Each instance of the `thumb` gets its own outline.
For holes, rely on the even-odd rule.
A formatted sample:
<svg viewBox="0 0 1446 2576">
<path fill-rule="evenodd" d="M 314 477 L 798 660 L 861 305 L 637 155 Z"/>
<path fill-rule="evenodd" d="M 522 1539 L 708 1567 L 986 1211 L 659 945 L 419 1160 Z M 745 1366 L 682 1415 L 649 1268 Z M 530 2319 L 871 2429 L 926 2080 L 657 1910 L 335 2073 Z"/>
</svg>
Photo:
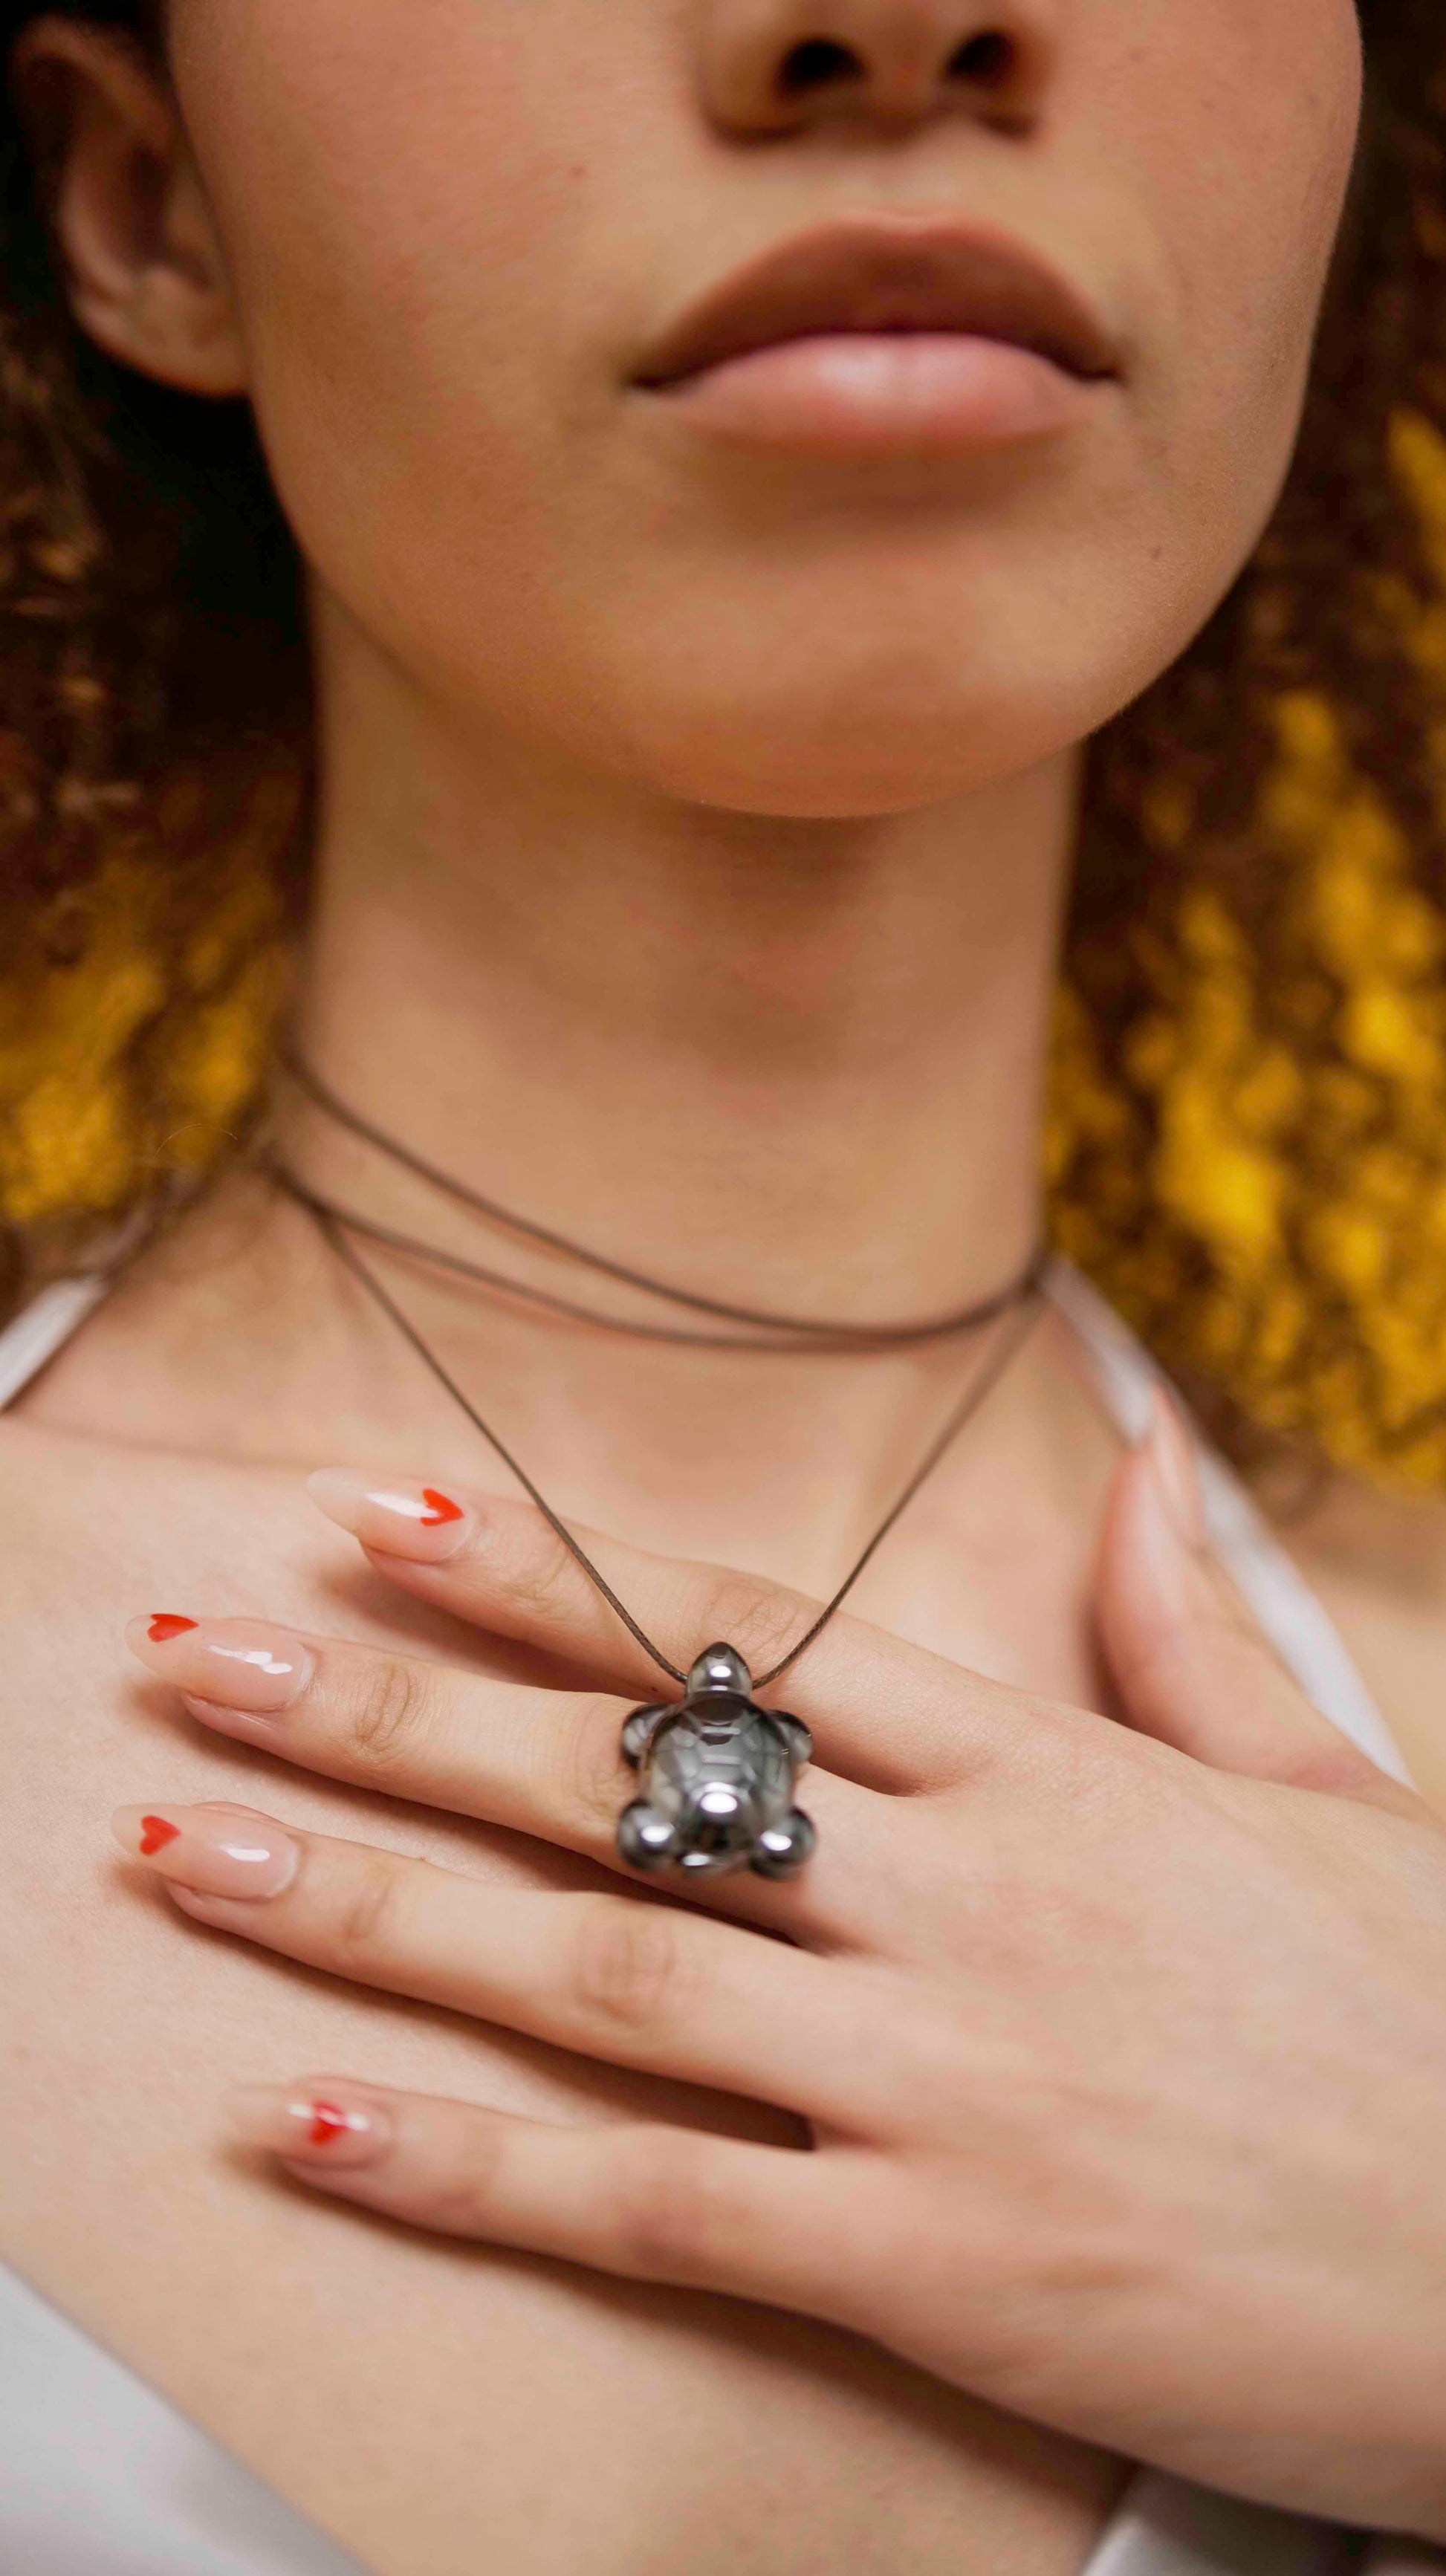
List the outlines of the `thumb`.
<svg viewBox="0 0 1446 2576">
<path fill-rule="evenodd" d="M 1209 1546 L 1193 1436 L 1175 1400 L 1156 1383 L 1146 1433 L 1119 1465 L 1107 1505 L 1094 1603 L 1101 1646 L 1133 1726 L 1218 1769 L 1344 1794 L 1388 1792 L 1396 1805 L 1402 1794 L 1364 1753 L 1314 1707 L 1278 1657 Z"/>
</svg>

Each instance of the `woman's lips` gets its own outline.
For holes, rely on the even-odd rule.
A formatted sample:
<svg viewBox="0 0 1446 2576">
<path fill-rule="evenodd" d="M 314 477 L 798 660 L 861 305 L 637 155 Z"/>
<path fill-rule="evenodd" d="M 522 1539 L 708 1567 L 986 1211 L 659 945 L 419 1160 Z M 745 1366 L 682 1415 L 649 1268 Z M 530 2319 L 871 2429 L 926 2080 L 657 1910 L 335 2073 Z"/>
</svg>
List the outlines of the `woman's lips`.
<svg viewBox="0 0 1446 2576">
<path fill-rule="evenodd" d="M 1123 352 L 1084 291 L 1028 244 L 975 225 L 877 214 L 832 223 L 783 241 L 713 286 L 683 311 L 641 355 L 630 381 L 664 418 L 734 447 L 852 457 L 954 457 L 1059 433 L 1088 416 L 1103 384 L 1121 381 Z"/>
<path fill-rule="evenodd" d="M 649 390 L 648 398 L 664 404 L 686 425 L 729 444 L 850 455 L 951 454 L 991 448 L 1062 431 L 1086 417 L 1108 379 L 1089 379 L 1070 373 L 1031 349 L 981 334 L 926 330 L 828 331 L 779 341 Z"/>
</svg>

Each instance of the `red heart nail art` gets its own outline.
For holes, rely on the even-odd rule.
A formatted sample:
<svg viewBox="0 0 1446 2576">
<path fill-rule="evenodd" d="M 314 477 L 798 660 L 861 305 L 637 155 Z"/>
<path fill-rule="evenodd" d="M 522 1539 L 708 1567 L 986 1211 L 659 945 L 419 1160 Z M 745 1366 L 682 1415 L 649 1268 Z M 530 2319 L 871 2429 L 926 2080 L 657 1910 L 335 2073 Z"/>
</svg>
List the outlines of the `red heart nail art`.
<svg viewBox="0 0 1446 2576">
<path fill-rule="evenodd" d="M 318 2147 L 330 2145 L 338 2136 L 346 2134 L 350 2126 L 347 2115 L 335 2105 L 320 2100 L 311 2104 L 312 2122 L 309 2142 Z"/>
<path fill-rule="evenodd" d="M 431 1488 L 423 1488 L 423 1499 L 429 1507 L 429 1511 L 422 1519 L 420 1526 L 437 1526 L 460 1520 L 465 1516 L 462 1507 L 441 1492 Z"/>
<path fill-rule="evenodd" d="M 180 1828 L 162 1817 L 154 1815 L 145 1815 L 142 1820 L 140 1847 L 142 1854 L 149 1856 L 179 1836 Z"/>
<path fill-rule="evenodd" d="M 154 1642 L 167 1642 L 181 1634 L 195 1629 L 198 1623 L 190 1618 L 174 1614 L 153 1614 L 148 1632 L 149 1638 Z"/>
</svg>

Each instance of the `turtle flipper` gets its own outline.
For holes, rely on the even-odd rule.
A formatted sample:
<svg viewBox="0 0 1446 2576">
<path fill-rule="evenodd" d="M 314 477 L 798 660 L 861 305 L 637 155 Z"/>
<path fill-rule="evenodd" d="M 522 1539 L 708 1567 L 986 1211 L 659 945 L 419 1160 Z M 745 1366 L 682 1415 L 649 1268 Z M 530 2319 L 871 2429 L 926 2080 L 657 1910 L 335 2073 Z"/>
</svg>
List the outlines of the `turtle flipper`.
<svg viewBox="0 0 1446 2576">
<path fill-rule="evenodd" d="M 663 1704 L 653 1704 L 635 1708 L 624 1722 L 621 1735 L 621 1750 L 624 1760 L 633 1768 L 638 1768 L 645 1756 L 657 1723 L 671 1711 Z"/>
<path fill-rule="evenodd" d="M 621 1812 L 616 1831 L 616 1844 L 621 1857 L 634 1868 L 650 1871 L 664 1867 L 675 1855 L 678 1837 L 676 1821 L 646 1799 L 635 1799 Z"/>
<path fill-rule="evenodd" d="M 764 1828 L 749 1864 L 754 1872 L 769 1879 L 785 1879 L 800 1870 L 816 1848 L 817 1832 L 811 1819 L 801 1809 L 793 1808 L 777 1826 Z"/>
</svg>

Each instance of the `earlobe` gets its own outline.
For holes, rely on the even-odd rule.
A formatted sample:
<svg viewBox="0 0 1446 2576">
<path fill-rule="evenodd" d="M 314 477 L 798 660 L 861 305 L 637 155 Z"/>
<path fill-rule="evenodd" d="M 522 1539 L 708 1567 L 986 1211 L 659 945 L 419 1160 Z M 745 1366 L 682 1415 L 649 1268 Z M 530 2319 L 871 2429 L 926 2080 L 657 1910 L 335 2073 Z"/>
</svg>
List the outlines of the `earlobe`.
<svg viewBox="0 0 1446 2576">
<path fill-rule="evenodd" d="M 120 31 L 54 18 L 32 20 L 15 48 L 11 74 L 78 324 L 106 353 L 167 384 L 205 396 L 233 397 L 247 391 L 246 363 L 225 258 L 182 122 L 159 69 Z"/>
</svg>

